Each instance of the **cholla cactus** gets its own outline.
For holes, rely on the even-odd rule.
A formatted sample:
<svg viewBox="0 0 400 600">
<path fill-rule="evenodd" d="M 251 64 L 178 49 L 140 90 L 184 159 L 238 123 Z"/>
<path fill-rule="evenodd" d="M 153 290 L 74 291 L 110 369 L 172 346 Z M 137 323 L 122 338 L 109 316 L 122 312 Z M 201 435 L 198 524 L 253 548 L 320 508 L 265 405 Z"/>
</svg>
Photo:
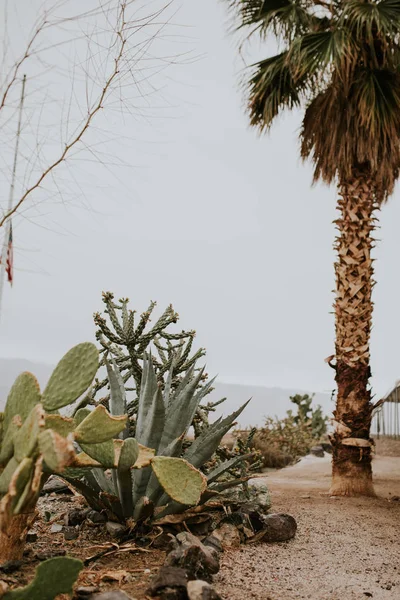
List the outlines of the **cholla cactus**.
<svg viewBox="0 0 400 600">
<path fill-rule="evenodd" d="M 164 375 L 172 370 L 172 376 L 170 384 L 173 389 L 178 387 L 186 372 L 206 353 L 203 347 L 192 353 L 196 331 L 189 331 L 173 332 L 169 330 L 170 326 L 178 322 L 179 316 L 170 304 L 152 326 L 149 325 L 156 306 L 156 302 L 151 302 L 147 310 L 136 319 L 136 311 L 128 309 L 128 299 L 121 299 L 117 304 L 112 293 L 106 291 L 103 295 L 106 318 L 99 313 L 94 314 L 94 320 L 97 327 L 96 337 L 101 345 L 101 353 L 113 355 L 128 391 L 134 391 L 138 397 L 141 384 L 143 365 L 143 358 L 145 353 L 153 352 L 153 364 L 160 386 L 164 384 Z M 107 386 L 109 382 L 107 377 L 95 383 L 94 394 Z M 109 400 L 109 395 L 101 399 L 106 404 Z M 203 374 L 202 381 L 206 379 L 206 374 Z"/>
<path fill-rule="evenodd" d="M 93 476 L 67 480 L 81 491 L 93 507 L 110 509 L 120 518 L 132 517 L 137 520 L 149 515 L 160 506 L 164 509 L 156 511 L 158 515 L 181 511 L 200 500 L 199 489 L 203 499 L 211 497 L 226 487 L 219 479 L 249 456 L 241 455 L 221 463 L 204 476 L 198 470 L 206 465 L 217 449 L 223 436 L 231 427 L 247 403 L 227 418 L 218 420 L 204 429 L 194 441 L 188 444 L 185 438 L 201 400 L 206 396 L 213 380 L 199 389 L 198 385 L 203 376 L 203 370 L 196 371 L 195 364 L 189 369 L 181 383 L 176 389 L 172 389 L 173 368 L 162 387 L 159 383 L 152 356 L 144 358 L 137 417 L 135 428 L 137 441 L 155 450 L 156 456 L 151 462 L 152 469 L 147 467 L 135 472 L 123 470 L 120 466 L 113 473 L 112 480 Z M 126 395 L 123 380 L 115 360 L 111 357 L 111 364 L 106 360 L 110 389 L 110 412 L 116 416 L 126 411 Z M 130 439 L 128 427 L 121 435 L 126 444 Z M 234 484 L 242 483 L 239 478 Z"/>
</svg>

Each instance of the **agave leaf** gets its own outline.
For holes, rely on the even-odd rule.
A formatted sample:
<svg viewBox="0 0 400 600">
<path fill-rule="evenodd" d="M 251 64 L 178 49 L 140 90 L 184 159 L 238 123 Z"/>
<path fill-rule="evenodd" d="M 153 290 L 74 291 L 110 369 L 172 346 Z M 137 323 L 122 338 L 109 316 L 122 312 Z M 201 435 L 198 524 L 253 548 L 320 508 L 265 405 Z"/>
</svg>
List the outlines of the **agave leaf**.
<svg viewBox="0 0 400 600">
<path fill-rule="evenodd" d="M 214 491 L 218 493 L 230 488 L 235 487 L 243 483 L 246 483 L 253 476 L 251 475 L 239 478 L 232 479 L 228 481 L 216 482 L 212 483 L 207 489 L 207 491 Z"/>
<path fill-rule="evenodd" d="M 159 452 L 166 448 L 170 443 L 188 430 L 191 424 L 198 407 L 198 400 L 195 391 L 203 375 L 204 369 L 202 369 L 196 377 L 189 381 L 186 386 L 182 387 L 180 392 L 174 395 L 168 405 L 163 434 L 159 448 Z"/>
<path fill-rule="evenodd" d="M 115 488 L 112 480 L 107 477 L 102 468 L 95 468 L 91 471 L 98 484 L 101 488 L 103 492 L 116 496 L 118 495 L 118 491 Z"/>
<path fill-rule="evenodd" d="M 160 444 L 165 424 L 165 408 L 161 390 L 158 386 L 152 404 L 148 411 L 145 425 L 142 429 L 141 438 L 138 434 L 138 439 L 143 444 L 156 450 Z M 148 467 L 137 472 L 133 476 L 133 503 L 136 504 L 140 497 L 144 495 L 151 475 L 151 471 Z"/>
<path fill-rule="evenodd" d="M 124 383 L 119 369 L 113 357 L 111 357 L 112 366 L 106 358 L 105 362 L 110 386 L 110 413 L 114 416 L 126 415 L 127 410 L 126 393 Z M 124 431 L 119 434 L 119 438 L 123 439 L 127 438 L 129 434 L 129 429 L 127 426 Z"/>
<path fill-rule="evenodd" d="M 199 467 L 209 460 L 216 450 L 222 438 L 232 426 L 234 422 L 248 404 L 250 400 L 249 400 L 236 411 L 224 419 L 217 421 L 199 435 L 183 455 L 185 459 L 196 467 Z"/>
<path fill-rule="evenodd" d="M 186 372 L 184 376 L 177 387 L 174 395 L 175 397 L 179 395 L 183 390 L 193 379 L 194 374 L 195 370 L 195 365 L 192 365 Z M 170 396 L 166 399 L 167 413 L 173 401 L 173 396 L 169 395 Z"/>
<path fill-rule="evenodd" d="M 170 398 L 171 387 L 174 373 L 174 364 L 172 363 L 168 373 L 167 379 L 165 384 L 163 396 L 164 402 L 166 409 L 168 408 L 168 405 Z"/>
<path fill-rule="evenodd" d="M 231 459 L 223 462 L 217 467 L 210 472 L 207 476 L 207 480 L 208 484 L 209 484 L 216 480 L 223 474 L 230 469 L 234 467 L 241 462 L 250 458 L 253 456 L 253 453 L 249 453 L 249 454 L 238 456 Z"/>
<path fill-rule="evenodd" d="M 136 432 L 136 439 L 141 443 L 148 445 L 145 436 L 146 428 L 148 431 L 147 422 L 147 418 L 149 413 L 152 408 L 158 388 L 158 384 L 153 365 L 151 354 L 148 359 L 146 356 L 144 360 L 141 384 L 140 399 L 137 419 Z"/>
</svg>

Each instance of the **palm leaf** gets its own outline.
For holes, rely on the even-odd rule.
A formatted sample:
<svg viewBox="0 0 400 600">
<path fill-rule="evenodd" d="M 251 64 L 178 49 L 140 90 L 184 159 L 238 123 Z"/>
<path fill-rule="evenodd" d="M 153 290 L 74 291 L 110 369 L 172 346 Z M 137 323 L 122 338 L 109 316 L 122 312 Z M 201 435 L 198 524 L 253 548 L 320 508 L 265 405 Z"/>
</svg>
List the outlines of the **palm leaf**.
<svg viewBox="0 0 400 600">
<path fill-rule="evenodd" d="M 248 108 L 250 115 L 250 121 L 252 125 L 257 127 L 261 130 L 269 128 L 272 122 L 282 109 L 287 107 L 291 109 L 300 105 L 301 97 L 301 93 L 306 90 L 307 84 L 307 76 L 295 79 L 288 61 L 288 50 L 277 55 L 260 62 L 254 66 L 254 72 L 247 86 L 247 91 L 249 99 Z"/>
</svg>

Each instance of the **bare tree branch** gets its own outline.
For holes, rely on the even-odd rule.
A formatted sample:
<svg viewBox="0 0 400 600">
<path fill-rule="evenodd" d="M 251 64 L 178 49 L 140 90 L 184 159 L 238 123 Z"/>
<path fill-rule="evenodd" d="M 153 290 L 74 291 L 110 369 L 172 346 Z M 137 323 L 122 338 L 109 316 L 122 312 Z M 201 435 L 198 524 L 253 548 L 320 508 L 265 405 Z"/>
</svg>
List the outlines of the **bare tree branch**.
<svg viewBox="0 0 400 600">
<path fill-rule="evenodd" d="M 34 184 L 27 189 L 10 211 L 3 215 L 0 221 L 0 228 L 18 210 L 32 192 L 39 187 L 52 171 L 65 160 L 73 147 L 77 145 L 86 132 L 95 116 L 103 107 L 103 103 L 107 94 L 118 75 L 120 70 L 121 62 L 123 60 L 124 52 L 127 41 L 125 34 L 127 24 L 125 20 L 126 2 L 124 1 L 120 3 L 120 10 L 118 19 L 119 27 L 115 33 L 115 44 L 119 46 L 116 58 L 114 60 L 114 68 L 105 83 L 99 98 L 95 105 L 90 109 L 86 118 L 75 137 L 66 145 L 61 155 L 48 166 L 41 174 Z M 19 67 L 29 54 L 29 50 L 41 29 L 39 28 L 29 42 L 27 50 L 24 55 L 17 64 L 14 73 L 13 78 L 7 87 L 6 93 L 10 88 L 17 75 Z M 4 102 L 6 97 L 5 93 Z"/>
</svg>

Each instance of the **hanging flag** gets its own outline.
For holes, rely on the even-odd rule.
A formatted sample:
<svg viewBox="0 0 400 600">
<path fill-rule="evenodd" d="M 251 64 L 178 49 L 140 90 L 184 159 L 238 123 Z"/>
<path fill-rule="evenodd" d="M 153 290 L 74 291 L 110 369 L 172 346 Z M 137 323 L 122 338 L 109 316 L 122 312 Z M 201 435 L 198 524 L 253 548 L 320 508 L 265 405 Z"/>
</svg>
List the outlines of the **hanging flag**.
<svg viewBox="0 0 400 600">
<path fill-rule="evenodd" d="M 9 237 L 7 250 L 6 267 L 7 278 L 10 284 L 12 285 L 13 281 L 13 241 L 12 226 L 12 222 L 10 221 L 9 233 Z"/>
</svg>

